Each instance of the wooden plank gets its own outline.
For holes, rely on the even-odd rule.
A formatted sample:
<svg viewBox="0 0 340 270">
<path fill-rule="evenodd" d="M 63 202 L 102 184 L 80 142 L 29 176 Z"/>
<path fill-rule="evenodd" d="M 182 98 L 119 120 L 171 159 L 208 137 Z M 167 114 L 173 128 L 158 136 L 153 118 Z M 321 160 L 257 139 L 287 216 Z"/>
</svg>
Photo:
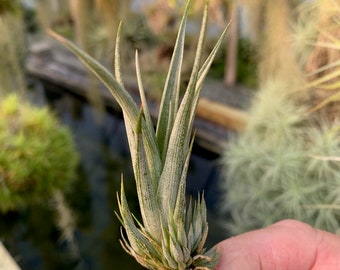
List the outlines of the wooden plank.
<svg viewBox="0 0 340 270">
<path fill-rule="evenodd" d="M 11 256 L 2 243 L 0 241 L 0 270 L 20 270 L 20 268 L 15 261 Z"/>
<path fill-rule="evenodd" d="M 206 98 L 201 98 L 198 105 L 197 112 L 197 116 L 203 119 L 209 120 L 210 121 L 225 128 L 230 129 L 236 131 L 243 131 L 246 125 L 247 120 L 248 116 L 245 112 L 217 102 L 212 101 Z"/>
</svg>

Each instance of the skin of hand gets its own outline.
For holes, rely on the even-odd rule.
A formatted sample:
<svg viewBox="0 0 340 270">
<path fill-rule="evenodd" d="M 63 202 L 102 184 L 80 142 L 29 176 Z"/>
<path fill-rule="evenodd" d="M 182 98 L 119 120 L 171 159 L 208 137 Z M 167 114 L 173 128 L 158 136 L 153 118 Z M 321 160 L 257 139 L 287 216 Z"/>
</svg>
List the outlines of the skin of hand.
<svg viewBox="0 0 340 270">
<path fill-rule="evenodd" d="M 224 240 L 217 245 L 217 249 L 221 252 L 221 257 L 219 265 L 214 270 L 340 270 L 340 236 L 316 229 L 304 223 L 293 220 L 283 220 L 266 228 L 246 233 Z"/>
</svg>

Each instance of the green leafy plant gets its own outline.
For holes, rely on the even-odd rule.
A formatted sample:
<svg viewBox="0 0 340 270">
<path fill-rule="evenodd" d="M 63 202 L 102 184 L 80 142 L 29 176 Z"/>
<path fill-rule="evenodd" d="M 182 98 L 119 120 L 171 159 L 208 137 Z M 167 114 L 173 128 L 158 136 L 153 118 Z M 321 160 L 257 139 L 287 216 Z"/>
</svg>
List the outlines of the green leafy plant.
<svg viewBox="0 0 340 270">
<path fill-rule="evenodd" d="M 70 132 L 66 128 L 61 126 L 55 117 L 46 109 L 36 108 L 20 99 L 13 94 L 8 96 L 0 102 L 0 208 L 0 212 L 5 213 L 12 210 L 17 210 L 23 207 L 37 203 L 43 202 L 44 199 L 48 199 L 53 195 L 55 191 L 62 191 L 69 187 L 72 180 L 75 176 L 75 169 L 77 164 L 78 158 L 72 139 Z"/>
<path fill-rule="evenodd" d="M 79 57 L 82 62 L 104 83 L 122 108 L 132 160 L 137 189 L 142 221 L 138 221 L 130 211 L 125 195 L 123 182 L 118 200 L 120 212 L 119 217 L 127 235 L 122 234 L 122 244 L 126 251 L 133 256 L 141 264 L 149 269 L 213 269 L 217 262 L 219 256 L 214 248 L 208 251 L 204 250 L 204 245 L 208 231 L 208 225 L 206 219 L 206 205 L 203 197 L 199 197 L 197 201 L 186 204 L 185 194 L 186 178 L 193 141 L 192 132 L 195 113 L 203 81 L 226 32 L 226 28 L 202 66 L 201 59 L 207 23 L 207 16 L 208 2 L 205 7 L 193 68 L 185 94 L 181 100 L 179 93 L 187 16 L 189 3 L 187 5 L 180 26 L 162 97 L 157 125 L 155 130 L 149 112 L 141 78 L 138 56 L 136 51 L 136 65 L 137 77 L 142 104 L 140 109 L 123 86 L 120 56 L 120 35 L 118 30 L 115 54 L 115 76 L 111 75 L 104 67 L 69 41 L 51 31 L 50 34 L 64 44 Z"/>
</svg>

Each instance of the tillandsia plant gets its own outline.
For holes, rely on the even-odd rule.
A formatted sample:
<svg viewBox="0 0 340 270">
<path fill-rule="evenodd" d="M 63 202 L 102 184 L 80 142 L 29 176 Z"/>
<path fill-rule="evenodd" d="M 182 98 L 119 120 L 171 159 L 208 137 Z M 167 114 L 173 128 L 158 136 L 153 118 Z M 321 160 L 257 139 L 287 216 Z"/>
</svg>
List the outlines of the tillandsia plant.
<svg viewBox="0 0 340 270">
<path fill-rule="evenodd" d="M 203 46 L 207 25 L 208 0 L 206 2 L 192 71 L 186 91 L 182 99 L 179 93 L 187 17 L 189 2 L 187 4 L 179 28 L 173 54 L 163 92 L 156 130 L 153 125 L 147 104 L 141 78 L 141 73 L 138 58 L 138 52 L 136 52 L 136 71 L 142 104 L 140 108 L 133 100 L 124 87 L 122 77 L 120 55 L 120 33 L 119 29 L 116 42 L 114 77 L 105 68 L 69 41 L 52 32 L 50 34 L 65 45 L 78 56 L 83 63 L 105 84 L 122 108 L 131 155 L 142 220 L 138 221 L 130 211 L 122 182 L 120 195 L 118 199 L 119 207 L 119 218 L 126 232 L 126 237 L 122 234 L 122 244 L 125 250 L 134 257 L 140 264 L 149 269 L 213 269 L 218 261 L 219 255 L 214 248 L 206 251 L 204 246 L 208 231 L 205 202 L 203 196 L 194 202 L 190 201 L 187 206 L 185 196 L 186 178 L 193 141 L 192 135 L 194 118 L 201 88 L 205 77 L 226 33 L 227 27 L 223 32 L 206 60 L 201 66 Z"/>
</svg>

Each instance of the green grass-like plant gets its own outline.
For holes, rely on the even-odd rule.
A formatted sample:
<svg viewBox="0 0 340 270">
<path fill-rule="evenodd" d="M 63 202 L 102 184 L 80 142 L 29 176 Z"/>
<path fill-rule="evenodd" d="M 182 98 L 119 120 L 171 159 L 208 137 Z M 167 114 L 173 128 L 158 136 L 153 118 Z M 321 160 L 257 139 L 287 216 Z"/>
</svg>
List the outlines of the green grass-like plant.
<svg viewBox="0 0 340 270">
<path fill-rule="evenodd" d="M 61 125 L 57 120 L 47 109 L 36 108 L 20 99 L 17 95 L 12 94 L 4 98 L 0 103 L 0 208 L 0 212 L 5 213 L 12 210 L 16 210 L 37 203 L 42 203 L 45 199 L 50 199 L 55 191 L 62 191 L 69 187 L 71 182 L 75 176 L 75 169 L 77 164 L 78 158 L 69 130 Z"/>
<path fill-rule="evenodd" d="M 173 54 L 163 92 L 156 129 L 154 130 L 142 84 L 141 71 L 139 66 L 138 53 L 136 53 L 136 70 L 142 104 L 140 108 L 133 100 L 123 85 L 120 56 L 120 37 L 119 30 L 116 42 L 114 77 L 104 67 L 72 43 L 52 32 L 49 33 L 60 41 L 76 54 L 85 65 L 104 83 L 122 108 L 131 155 L 141 213 L 142 221 L 137 220 L 130 211 L 125 195 L 123 182 L 118 200 L 119 204 L 119 218 L 127 234 L 122 234 L 122 244 L 126 251 L 133 256 L 140 264 L 149 269 L 213 269 L 218 260 L 218 254 L 214 248 L 209 251 L 204 250 L 204 246 L 208 231 L 206 216 L 206 205 L 203 197 L 199 197 L 197 201 L 186 204 L 185 194 L 186 178 L 193 141 L 192 132 L 195 113 L 203 81 L 226 32 L 226 28 L 209 55 L 201 66 L 203 46 L 207 24 L 207 17 L 208 3 L 206 3 L 193 68 L 186 91 L 181 100 L 179 95 L 188 7 L 188 2 L 181 22 Z"/>
</svg>

